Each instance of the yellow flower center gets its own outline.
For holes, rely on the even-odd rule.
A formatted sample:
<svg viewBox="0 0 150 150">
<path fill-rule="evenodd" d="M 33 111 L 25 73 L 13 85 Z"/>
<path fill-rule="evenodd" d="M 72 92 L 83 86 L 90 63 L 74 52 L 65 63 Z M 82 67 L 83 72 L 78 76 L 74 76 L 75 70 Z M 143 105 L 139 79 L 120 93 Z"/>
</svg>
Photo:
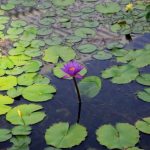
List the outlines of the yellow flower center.
<svg viewBox="0 0 150 150">
<path fill-rule="evenodd" d="M 69 69 L 70 71 L 74 71 L 75 69 L 75 67 L 70 67 Z"/>
<path fill-rule="evenodd" d="M 133 4 L 132 3 L 128 3 L 130 4 L 126 5 L 125 10 L 128 11 L 129 11 L 133 10 Z"/>
<path fill-rule="evenodd" d="M 18 108 L 17 113 L 18 111 L 18 115 L 21 119 L 22 116 L 22 113 Z"/>
</svg>

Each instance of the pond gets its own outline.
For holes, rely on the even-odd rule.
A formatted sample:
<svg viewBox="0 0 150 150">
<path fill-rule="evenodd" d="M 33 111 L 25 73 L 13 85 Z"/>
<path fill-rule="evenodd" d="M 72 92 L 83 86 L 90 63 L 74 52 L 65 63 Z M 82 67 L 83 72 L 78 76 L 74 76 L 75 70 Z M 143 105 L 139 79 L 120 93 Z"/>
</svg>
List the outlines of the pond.
<svg viewBox="0 0 150 150">
<path fill-rule="evenodd" d="M 62 149 L 83 150 L 105 150 L 109 149 L 132 150 L 150 150 L 150 85 L 150 6 L 148 1 L 139 1 L 119 0 L 115 1 L 105 0 L 101 1 L 97 0 L 40 0 L 36 1 L 32 0 L 2 0 L 0 3 L 0 93 L 0 150 L 58 150 Z"/>
</svg>

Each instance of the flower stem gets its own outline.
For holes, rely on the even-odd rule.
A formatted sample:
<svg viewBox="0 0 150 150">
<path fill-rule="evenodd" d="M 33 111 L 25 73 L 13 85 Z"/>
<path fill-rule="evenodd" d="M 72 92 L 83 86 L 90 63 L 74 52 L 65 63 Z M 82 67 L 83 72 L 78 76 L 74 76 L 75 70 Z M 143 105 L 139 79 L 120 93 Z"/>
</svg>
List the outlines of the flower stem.
<svg viewBox="0 0 150 150">
<path fill-rule="evenodd" d="M 78 107 L 78 111 L 77 122 L 78 124 L 80 120 L 81 110 L 81 104 L 82 106 L 80 93 L 77 83 L 77 82 L 74 76 L 73 79 L 76 90 L 78 98 L 78 103 L 79 101 L 78 105 L 79 103 Z"/>
</svg>

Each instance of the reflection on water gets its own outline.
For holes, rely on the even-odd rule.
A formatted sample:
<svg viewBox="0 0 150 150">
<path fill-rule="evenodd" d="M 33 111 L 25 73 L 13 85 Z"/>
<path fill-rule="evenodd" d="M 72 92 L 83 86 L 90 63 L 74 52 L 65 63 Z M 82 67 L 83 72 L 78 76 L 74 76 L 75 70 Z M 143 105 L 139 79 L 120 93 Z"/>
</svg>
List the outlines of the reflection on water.
<svg viewBox="0 0 150 150">
<path fill-rule="evenodd" d="M 88 131 L 88 136 L 85 142 L 84 142 L 79 146 L 70 149 L 77 150 L 88 150 L 88 148 L 93 148 L 93 150 L 106 150 L 106 148 L 98 144 L 96 140 L 95 131 L 100 125 L 107 124 L 111 123 L 112 124 L 119 122 L 129 123 L 134 124 L 137 120 L 150 115 L 150 104 L 142 101 L 138 100 L 135 94 L 138 90 L 142 90 L 145 86 L 140 85 L 135 82 L 133 82 L 130 84 L 121 85 L 113 84 L 108 80 L 103 80 L 102 89 L 100 93 L 93 99 L 89 99 L 85 97 L 82 97 L 82 107 L 80 123 L 87 127 Z M 42 103 L 44 110 L 47 114 L 47 116 L 44 121 L 34 126 L 33 127 L 33 131 L 31 137 L 32 139 L 31 150 L 43 150 L 46 146 L 44 139 L 44 134 L 46 129 L 52 124 L 61 121 L 66 121 L 70 123 L 75 123 L 77 115 L 78 106 L 77 101 L 77 97 L 73 85 L 73 81 L 67 80 L 63 80 L 56 78 L 50 74 L 46 74 L 52 79 L 52 84 L 56 85 L 57 93 L 54 98 L 55 99 Z M 85 63 L 89 71 L 87 76 L 91 75 L 95 75 L 100 76 L 100 72 L 116 63 L 115 61 L 103 61 L 93 60 Z M 150 38 L 150 34 L 146 34 L 144 37 L 138 38 L 131 43 L 126 47 L 142 48 L 144 44 L 148 43 Z M 139 147 L 145 150 L 150 150 L 150 136 L 141 133 L 141 137 Z M 5 118 L 3 116 L 0 120 L 0 127 L 6 128 L 11 126 L 5 122 Z M 23 103 L 29 103 L 22 99 L 20 101 L 16 99 L 16 103 L 13 105 L 17 105 Z M 6 142 L 0 144 L 0 150 L 4 148 L 8 147 L 8 143 Z M 146 67 L 140 70 L 143 72 L 150 72 L 150 67 Z"/>
</svg>

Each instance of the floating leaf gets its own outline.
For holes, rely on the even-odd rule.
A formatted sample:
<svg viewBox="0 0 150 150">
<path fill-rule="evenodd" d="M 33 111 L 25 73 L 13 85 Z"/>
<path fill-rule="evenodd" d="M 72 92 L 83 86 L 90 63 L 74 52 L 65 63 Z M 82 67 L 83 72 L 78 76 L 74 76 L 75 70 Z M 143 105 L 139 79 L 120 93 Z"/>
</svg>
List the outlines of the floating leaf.
<svg viewBox="0 0 150 150">
<path fill-rule="evenodd" d="M 138 74 L 138 69 L 130 65 L 126 65 L 122 66 L 114 66 L 102 72 L 102 77 L 105 78 L 113 78 L 110 80 L 114 83 L 121 84 L 129 83 L 133 80 L 135 80 L 139 73 Z"/>
<path fill-rule="evenodd" d="M 0 115 L 7 113 L 11 108 L 10 106 L 7 106 L 7 104 L 12 104 L 14 101 L 11 97 L 7 96 L 0 95 Z"/>
<path fill-rule="evenodd" d="M 127 149 L 127 148 L 135 146 L 136 142 L 137 144 L 139 140 L 139 131 L 133 126 L 127 123 L 119 123 L 114 127 L 111 125 L 104 125 L 99 128 L 96 132 L 98 142 L 102 145 L 106 146 L 109 149 Z"/>
<path fill-rule="evenodd" d="M 150 86 L 150 74 L 141 74 L 141 75 L 137 77 L 136 81 L 141 84 L 143 85 Z"/>
<path fill-rule="evenodd" d="M 7 95 L 11 97 L 12 98 L 14 98 L 22 95 L 22 91 L 23 91 L 25 87 L 21 87 L 19 86 L 16 88 L 12 88 L 7 91 Z"/>
<path fill-rule="evenodd" d="M 18 77 L 18 85 L 28 86 L 33 84 L 34 82 L 34 78 L 36 75 L 36 73 L 25 73 L 27 74 L 23 74 Z"/>
<path fill-rule="evenodd" d="M 87 132 L 85 127 L 79 124 L 74 124 L 70 126 L 68 125 L 70 124 L 63 122 L 65 123 L 62 122 L 54 124 L 53 125 L 49 127 L 50 128 L 46 130 L 45 139 L 47 144 L 50 145 L 51 145 L 57 148 L 70 148 L 76 145 L 79 145 L 83 140 L 84 142 L 86 135 L 87 137 Z"/>
<path fill-rule="evenodd" d="M 62 58 L 65 62 L 66 60 L 66 62 L 71 60 L 74 59 L 76 54 L 75 54 L 74 50 L 70 47 L 63 46 L 57 45 L 59 46 L 52 46 L 45 50 L 44 56 L 43 59 L 44 60 L 48 62 L 57 63 L 59 58 Z"/>
<path fill-rule="evenodd" d="M 53 93 L 57 92 L 56 91 L 56 90 L 52 85 L 44 84 L 33 84 L 35 85 L 28 86 L 28 87 L 24 89 L 22 94 L 24 98 L 30 101 L 37 102 L 45 101 L 49 100 L 53 98 Z"/>
<path fill-rule="evenodd" d="M 88 28 L 79 28 L 75 30 L 75 35 L 80 37 L 83 38 L 87 38 L 89 36 L 93 36 L 91 37 L 95 36 L 96 32 L 95 34 L 95 30 Z"/>
<path fill-rule="evenodd" d="M 87 77 L 81 80 L 78 85 L 79 85 L 79 89 L 81 94 L 82 95 L 92 98 L 96 96 L 99 92 L 101 88 L 101 79 L 99 77 L 95 76 L 90 76 L 88 77 Z"/>
<path fill-rule="evenodd" d="M 29 150 L 29 144 L 31 143 L 31 139 L 27 136 L 18 136 L 14 137 L 9 141 L 13 143 L 13 146 L 7 150 Z"/>
<path fill-rule="evenodd" d="M 0 129 L 0 142 L 3 142 L 9 140 L 12 136 L 11 131 L 7 129 Z"/>
<path fill-rule="evenodd" d="M 15 64 L 13 65 L 20 66 L 25 65 L 28 61 L 29 59 L 30 61 L 31 57 L 24 55 L 19 55 L 15 56 L 9 56 L 9 59 Z"/>
<path fill-rule="evenodd" d="M 96 9 L 98 12 L 106 14 L 115 13 L 119 12 L 121 8 L 120 7 L 118 3 L 116 2 L 106 2 L 108 3 L 98 4 L 96 5 Z"/>
<path fill-rule="evenodd" d="M 138 120 L 135 124 L 136 128 L 142 132 L 148 134 L 150 134 L 150 117 L 146 117 L 148 118 L 143 118 L 142 120 Z"/>
<path fill-rule="evenodd" d="M 93 55 L 94 58 L 100 60 L 107 60 L 111 58 L 112 58 L 112 54 L 108 52 L 102 51 L 100 51 Z"/>
<path fill-rule="evenodd" d="M 95 45 L 91 44 L 82 44 L 84 45 L 80 45 L 77 49 L 82 53 L 91 53 L 97 49 L 97 47 Z"/>
<path fill-rule="evenodd" d="M 32 128 L 29 126 L 15 126 L 12 130 L 12 134 L 15 135 L 29 135 L 31 132 Z"/>
<path fill-rule="evenodd" d="M 138 98 L 146 102 L 150 102 L 150 88 L 145 88 L 144 91 L 139 91 L 137 94 Z"/>
<path fill-rule="evenodd" d="M 42 65 L 42 63 L 41 62 L 36 60 L 32 60 L 32 61 L 27 62 L 23 68 L 24 71 L 28 73 L 35 72 L 39 71 L 39 70 Z"/>
<path fill-rule="evenodd" d="M 52 0 L 52 3 L 57 6 L 65 7 L 70 5 L 74 3 L 76 1 L 74 0 Z"/>
<path fill-rule="evenodd" d="M 17 85 L 17 78 L 14 76 L 7 76 L 5 77 L 0 77 L 0 89 L 1 91 L 8 90 L 12 88 Z"/>
<path fill-rule="evenodd" d="M 42 106 L 33 104 L 22 104 L 24 105 L 20 105 L 16 107 L 15 107 L 8 112 L 6 116 L 7 121 L 8 121 L 13 124 L 16 125 L 24 125 L 25 122 L 25 125 L 30 125 L 35 124 L 41 121 L 45 118 L 46 114 L 44 112 L 38 111 L 41 110 L 43 107 Z M 21 118 L 18 114 L 18 110 L 20 110 L 22 115 L 22 116 Z M 23 121 L 24 119 L 24 123 Z"/>
</svg>

